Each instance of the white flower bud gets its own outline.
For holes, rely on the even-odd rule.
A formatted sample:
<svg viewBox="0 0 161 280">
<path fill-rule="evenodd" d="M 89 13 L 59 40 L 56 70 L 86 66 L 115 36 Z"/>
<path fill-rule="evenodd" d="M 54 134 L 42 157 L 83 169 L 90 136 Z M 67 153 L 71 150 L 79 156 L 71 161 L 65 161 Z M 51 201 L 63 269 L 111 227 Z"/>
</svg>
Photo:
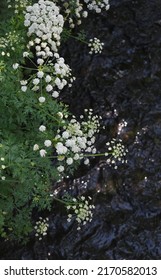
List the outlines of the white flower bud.
<svg viewBox="0 0 161 280">
<path fill-rule="evenodd" d="M 52 91 L 53 88 L 52 85 L 47 85 L 46 88 L 47 93 L 48 92 Z"/>
<path fill-rule="evenodd" d="M 50 147 L 52 143 L 50 140 L 45 140 L 44 144 L 46 147 Z"/>
<path fill-rule="evenodd" d="M 40 82 L 40 80 L 38 78 L 34 78 L 36 79 L 33 79 L 33 83 L 34 85 L 38 85 Z"/>
<path fill-rule="evenodd" d="M 70 165 L 73 163 L 73 159 L 72 158 L 68 158 L 66 161 L 67 164 Z"/>
<path fill-rule="evenodd" d="M 33 147 L 33 151 L 35 151 L 39 150 L 39 145 L 37 144 L 36 143 Z"/>
<path fill-rule="evenodd" d="M 47 128 L 43 125 L 42 124 L 39 128 L 39 131 L 44 132 L 46 129 Z"/>
<path fill-rule="evenodd" d="M 37 77 L 40 78 L 42 78 L 44 76 L 44 72 L 42 71 L 38 71 L 37 73 Z"/>
<path fill-rule="evenodd" d="M 41 96 L 40 98 L 39 96 L 39 101 L 40 103 L 44 103 L 46 99 L 44 98 L 46 97 Z"/>
<path fill-rule="evenodd" d="M 57 169 L 59 172 L 63 172 L 64 171 L 64 167 L 61 165 L 57 167 Z"/>
<path fill-rule="evenodd" d="M 57 98 L 59 95 L 60 94 L 56 91 L 55 90 L 52 94 L 52 97 Z"/>
<path fill-rule="evenodd" d="M 21 89 L 23 92 L 26 92 L 27 88 L 27 86 L 22 86 Z"/>
<path fill-rule="evenodd" d="M 20 64 L 16 63 L 14 65 L 13 63 L 13 68 L 14 70 L 18 69 L 19 65 Z"/>
<path fill-rule="evenodd" d="M 47 152 L 45 151 L 47 150 L 41 149 L 40 151 L 40 155 L 41 157 L 45 157 Z"/>
</svg>

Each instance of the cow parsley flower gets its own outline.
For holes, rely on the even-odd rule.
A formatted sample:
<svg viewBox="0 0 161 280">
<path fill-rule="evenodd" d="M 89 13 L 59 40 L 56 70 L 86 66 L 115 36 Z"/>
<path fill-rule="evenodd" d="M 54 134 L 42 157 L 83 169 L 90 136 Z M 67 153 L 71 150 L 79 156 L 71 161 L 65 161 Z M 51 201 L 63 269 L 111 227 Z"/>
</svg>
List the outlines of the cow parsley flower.
<svg viewBox="0 0 161 280">
<path fill-rule="evenodd" d="M 10 57 L 13 52 L 15 53 L 15 51 L 22 42 L 22 37 L 21 39 L 19 32 L 18 34 L 16 30 L 11 30 L 13 31 L 6 32 L 3 37 L 0 38 L 0 51 L 2 56 L 5 56 Z"/>
<path fill-rule="evenodd" d="M 17 14 L 21 12 L 22 12 L 22 9 L 23 11 L 26 7 L 27 6 L 29 5 L 31 1 L 29 0 L 17 0 L 13 1 L 11 0 L 7 0 L 8 8 L 14 8 L 14 13 Z"/>
<path fill-rule="evenodd" d="M 45 140 L 44 144 L 46 147 L 50 147 L 52 144 L 51 140 Z"/>
<path fill-rule="evenodd" d="M 70 28 L 74 28 L 76 25 L 80 25 L 82 21 L 82 17 L 86 18 L 88 16 L 88 12 L 85 10 L 84 9 L 85 7 L 81 0 L 68 1 L 60 0 L 55 0 L 56 3 L 62 2 L 63 5 L 61 5 L 61 11 L 63 8 L 63 11 L 66 16 L 66 20 L 68 23 Z"/>
<path fill-rule="evenodd" d="M 39 145 L 37 144 L 36 143 L 33 147 L 33 151 L 35 151 L 39 150 Z"/>
<path fill-rule="evenodd" d="M 27 83 L 27 81 L 25 80 L 21 80 L 20 83 L 22 85 L 26 85 Z"/>
<path fill-rule="evenodd" d="M 14 70 L 18 69 L 19 65 L 20 64 L 16 63 L 14 65 L 13 63 L 13 68 Z"/>
<path fill-rule="evenodd" d="M 69 168 L 67 167 L 73 164 L 74 167 L 74 161 L 79 161 L 83 158 L 83 154 L 87 154 L 90 153 L 94 154 L 96 153 L 95 142 L 95 133 L 99 132 L 99 125 L 100 127 L 99 119 L 100 119 L 97 115 L 93 116 L 93 111 L 92 109 L 88 110 L 89 109 L 85 110 L 85 115 L 81 121 L 79 122 L 74 115 L 72 117 L 70 121 L 66 123 L 65 118 L 66 117 L 62 115 L 62 120 L 64 123 L 63 129 L 62 130 L 58 129 L 57 131 L 55 148 L 58 156 L 58 161 L 59 159 L 59 155 L 64 155 L 64 157 L 60 160 L 64 161 L 64 168 Z M 87 157 L 84 162 L 85 165 L 89 164 L 89 160 Z"/>
<path fill-rule="evenodd" d="M 118 168 L 117 164 L 120 163 L 125 163 L 128 161 L 125 158 L 127 154 L 128 151 L 123 144 L 121 139 L 112 139 L 111 141 L 106 143 L 107 149 L 107 153 L 105 153 L 105 156 L 108 156 L 107 162 L 110 166 L 114 166 L 115 170 L 116 169 Z"/>
<path fill-rule="evenodd" d="M 95 37 L 95 38 L 89 40 L 88 47 L 89 45 L 90 49 L 89 54 L 94 54 L 92 53 L 98 54 L 96 53 L 101 53 L 103 49 L 104 43 L 101 43 L 100 39 L 99 39 Z"/>
<path fill-rule="evenodd" d="M 21 90 L 24 92 L 28 91 L 27 90 L 27 80 L 21 80 L 20 82 L 21 86 Z"/>
<path fill-rule="evenodd" d="M 39 131 L 44 132 L 46 129 L 47 128 L 43 125 L 42 124 L 39 128 Z"/>
<path fill-rule="evenodd" d="M 23 52 L 23 56 L 24 58 L 29 56 L 30 55 L 29 52 Z"/>
<path fill-rule="evenodd" d="M 57 98 L 59 96 L 59 92 L 57 91 L 53 91 L 52 96 L 53 98 Z"/>
<path fill-rule="evenodd" d="M 42 240 L 43 237 L 47 235 L 47 231 L 49 226 L 49 219 L 47 218 L 43 219 L 41 216 L 39 219 L 40 220 L 36 222 L 36 226 L 34 228 L 36 233 L 35 234 L 36 238 L 37 236 L 39 240 Z"/>
<path fill-rule="evenodd" d="M 35 50 L 37 51 L 37 56 L 41 56 L 45 58 L 52 56 L 52 51 L 56 52 L 57 48 L 60 44 L 60 36 L 63 30 L 64 20 L 63 16 L 60 13 L 59 8 L 55 3 L 51 1 L 39 0 L 38 2 L 33 4 L 32 6 L 28 6 L 26 9 L 24 25 L 28 28 L 28 35 L 29 37 L 34 35 L 36 37 L 35 40 L 35 44 L 39 44 L 40 49 Z M 42 51 L 41 48 L 42 48 L 44 49 Z"/>
<path fill-rule="evenodd" d="M 50 75 L 47 75 L 45 78 L 45 80 L 47 83 L 51 82 L 52 79 Z"/>
<path fill-rule="evenodd" d="M 39 96 L 39 101 L 40 103 L 44 103 L 46 99 L 44 98 L 46 97 L 41 96 L 40 98 Z"/>
<path fill-rule="evenodd" d="M 43 59 L 39 58 L 37 60 L 37 64 L 42 65 L 43 65 L 44 61 Z"/>
<path fill-rule="evenodd" d="M 66 162 L 67 162 L 68 165 L 71 165 L 73 163 L 73 159 L 71 158 L 67 158 Z"/>
<path fill-rule="evenodd" d="M 42 71 L 38 71 L 37 73 L 37 77 L 40 78 L 42 78 L 44 76 L 44 72 Z"/>
<path fill-rule="evenodd" d="M 109 10 L 110 6 L 109 4 L 109 0 L 84 0 L 85 4 L 86 3 L 89 10 L 93 10 L 97 13 L 101 13 L 102 9 L 105 9 L 106 11 Z"/>
<path fill-rule="evenodd" d="M 84 161 L 84 164 L 87 165 L 89 164 L 89 159 L 87 157 Z"/>
<path fill-rule="evenodd" d="M 52 91 L 53 88 L 52 85 L 51 86 L 50 84 L 46 86 L 46 91 L 48 92 Z"/>
<path fill-rule="evenodd" d="M 58 142 L 55 147 L 56 149 L 57 154 L 60 155 L 58 154 L 62 155 L 60 154 L 66 154 L 67 150 L 67 146 L 66 148 L 63 144 L 64 143 Z"/>
<path fill-rule="evenodd" d="M 40 83 L 40 79 L 36 78 L 34 80 L 33 78 L 33 83 L 34 85 L 38 85 Z"/>
<path fill-rule="evenodd" d="M 27 86 L 22 86 L 21 89 L 24 93 L 25 92 L 27 91 Z"/>
<path fill-rule="evenodd" d="M 70 201 L 66 207 L 67 209 L 68 210 L 73 212 L 73 214 L 68 214 L 68 218 L 67 221 L 71 223 L 72 217 L 76 217 L 75 218 L 78 224 L 77 230 L 80 230 L 82 225 L 84 225 L 88 222 L 90 222 L 92 221 L 93 213 L 93 209 L 96 207 L 88 202 L 92 199 L 89 195 L 88 197 L 88 201 L 84 196 L 79 197 L 81 198 L 74 198 Z"/>
<path fill-rule="evenodd" d="M 68 139 L 70 135 L 68 131 L 64 131 L 62 134 L 62 137 L 66 139 L 67 137 Z"/>
<path fill-rule="evenodd" d="M 40 151 L 40 155 L 41 157 L 45 157 L 47 152 L 45 151 L 47 150 L 41 149 Z"/>
<path fill-rule="evenodd" d="M 57 167 L 57 169 L 60 173 L 64 171 L 64 166 L 61 165 Z"/>
</svg>

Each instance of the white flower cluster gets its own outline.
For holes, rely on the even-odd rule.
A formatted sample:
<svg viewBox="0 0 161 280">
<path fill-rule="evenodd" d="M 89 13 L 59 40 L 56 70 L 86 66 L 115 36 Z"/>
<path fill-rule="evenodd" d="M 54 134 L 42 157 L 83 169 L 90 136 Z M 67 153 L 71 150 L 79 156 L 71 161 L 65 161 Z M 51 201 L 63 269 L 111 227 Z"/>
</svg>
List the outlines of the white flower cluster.
<svg viewBox="0 0 161 280">
<path fill-rule="evenodd" d="M 93 116 L 93 111 L 91 108 L 90 110 L 86 110 L 86 114 L 88 111 L 88 117 L 87 121 L 83 121 L 79 122 L 76 120 L 75 116 L 73 116 L 69 123 L 63 126 L 63 132 L 58 129 L 57 134 L 55 138 L 56 142 L 55 146 L 57 155 L 58 155 L 58 159 L 61 163 L 57 168 L 59 172 L 63 172 L 64 171 L 66 166 L 71 165 L 78 161 L 84 157 L 84 154 L 89 154 L 89 153 L 94 155 L 96 153 L 96 149 L 94 145 L 95 143 L 95 133 L 100 131 L 99 130 L 99 125 L 100 127 L 99 119 L 101 118 L 96 115 L 97 116 Z M 84 162 L 84 164 L 88 164 L 90 159 L 86 158 Z M 84 118 L 83 114 L 80 118 Z"/>
<path fill-rule="evenodd" d="M 57 47 L 60 46 L 60 36 L 63 30 L 64 20 L 63 16 L 59 13 L 59 8 L 56 4 L 51 1 L 44 0 L 40 0 L 36 3 L 32 5 L 34 6 L 27 6 L 26 11 L 24 25 L 29 28 L 28 29 L 28 35 L 29 37 L 33 35 L 37 37 L 36 38 L 35 40 L 37 56 L 39 56 L 45 58 L 51 56 L 52 56 L 52 51 L 56 52 L 57 51 Z M 28 46 L 32 46 L 31 41 Z"/>
<path fill-rule="evenodd" d="M 63 57 L 59 57 L 59 55 L 57 52 L 54 56 L 56 57 L 56 61 L 53 65 L 53 62 L 49 63 L 49 67 L 51 75 L 50 77 L 49 74 L 47 78 L 46 76 L 46 82 L 49 83 L 52 87 L 56 86 L 59 92 L 60 89 L 61 90 L 68 84 L 69 87 L 71 87 L 73 82 L 75 79 L 75 77 L 72 77 L 71 70 L 69 66 L 70 65 L 65 64 L 65 61 Z M 58 97 L 56 92 L 53 92 L 52 95 L 54 98 Z M 50 78 L 51 76 L 51 81 L 49 82 Z M 49 88 L 49 85 L 48 86 Z M 47 91 L 47 88 L 46 89 Z"/>
<path fill-rule="evenodd" d="M 122 140 L 120 139 L 118 140 L 114 139 L 109 142 L 106 143 L 106 144 L 108 151 L 109 152 L 105 153 L 105 156 L 111 156 L 107 159 L 107 163 L 111 166 L 114 166 L 114 169 L 116 169 L 118 168 L 117 163 L 125 163 L 128 161 L 124 159 L 128 151 L 122 143 Z"/>
<path fill-rule="evenodd" d="M 41 157 L 45 157 L 47 153 L 48 152 L 44 149 L 40 149 L 39 145 L 38 144 L 34 144 L 33 149 L 33 151 L 38 151 L 38 149 Z M 44 142 L 45 149 L 46 148 L 48 148 L 52 146 L 52 141 L 48 139 L 47 138 Z M 40 133 L 41 132 L 45 132 L 46 131 L 46 127 L 43 125 L 42 124 L 39 128 Z"/>
<path fill-rule="evenodd" d="M 43 219 L 41 216 L 39 219 L 40 220 L 36 222 L 36 226 L 34 228 L 36 232 L 35 235 L 37 237 L 39 237 L 39 240 L 42 240 L 43 237 L 47 235 L 47 231 L 49 226 L 49 219 L 47 218 Z"/>
<path fill-rule="evenodd" d="M 59 116 L 63 125 L 63 129 L 58 129 L 55 137 L 52 141 L 49 139 L 44 140 L 44 146 L 41 150 L 38 144 L 33 145 L 33 151 L 39 151 L 41 157 L 45 157 L 47 153 L 46 149 L 49 148 L 54 147 L 56 151 L 56 156 L 58 160 L 59 164 L 57 170 L 61 173 L 65 170 L 67 166 L 75 165 L 75 162 L 79 162 L 83 157 L 84 159 L 84 154 L 88 157 L 84 160 L 84 164 L 89 164 L 88 154 L 92 154 L 93 156 L 96 152 L 95 143 L 95 134 L 99 132 L 100 125 L 99 121 L 102 117 L 94 116 L 92 108 L 91 110 L 86 109 L 85 112 L 87 115 L 87 120 L 82 120 L 86 116 L 80 115 L 81 122 L 77 121 L 75 116 L 72 116 L 72 119 L 69 121 L 67 121 L 68 115 L 63 116 L 63 115 L 60 111 Z M 39 127 L 39 131 L 43 133 L 46 132 L 46 126 L 42 125 Z M 53 145 L 52 143 L 53 140 Z"/>
<path fill-rule="evenodd" d="M 32 37 L 27 46 L 28 47 L 28 51 L 23 52 L 23 57 L 28 59 L 32 62 L 32 48 L 34 48 L 36 52 L 37 62 L 38 67 L 37 73 L 32 75 L 29 79 L 29 86 L 31 90 L 35 91 L 39 91 L 42 93 L 38 97 L 39 102 L 43 104 L 46 100 L 46 97 L 42 95 L 43 91 L 45 95 L 50 93 L 53 98 L 57 98 L 61 90 L 67 85 L 70 87 L 75 79 L 75 77 L 72 77 L 71 70 L 69 66 L 65 62 L 64 58 L 59 56 L 57 49 L 60 44 L 60 35 L 63 29 L 64 21 L 63 16 L 59 13 L 59 9 L 56 4 L 51 1 L 44 0 L 40 0 L 31 6 L 27 6 L 26 9 L 24 25 L 28 28 L 28 35 Z M 22 91 L 26 93 L 28 86 L 28 80 L 21 80 L 20 82 Z M 17 69 L 19 65 L 16 62 L 13 66 L 14 69 Z"/>
<path fill-rule="evenodd" d="M 72 77 L 71 71 L 70 67 L 66 64 L 65 63 L 64 58 L 60 57 L 58 53 L 54 53 L 54 62 L 53 60 L 48 62 L 48 64 L 43 67 L 42 65 L 40 70 L 39 66 L 37 72 L 33 77 L 32 82 L 29 83 L 30 87 L 33 91 L 39 91 L 41 88 L 41 91 L 48 93 L 46 94 L 50 93 L 53 98 L 57 98 L 58 97 L 61 90 L 67 85 L 70 87 L 75 79 L 75 77 Z M 27 89 L 27 85 L 28 81 L 24 80 L 23 80 L 21 81 L 20 82 L 21 86 L 21 90 L 25 92 Z M 44 103 L 46 99 L 42 94 L 39 98 L 39 103 Z M 39 60 L 38 58 L 38 62 L 39 64 Z"/>
<path fill-rule="evenodd" d="M 105 11 L 109 10 L 110 6 L 109 4 L 109 0 L 84 0 L 85 4 L 86 3 L 89 10 L 93 10 L 97 12 L 95 13 L 101 13 L 103 8 L 104 9 L 107 10 Z"/>
<path fill-rule="evenodd" d="M 69 25 L 70 28 L 74 28 L 76 25 L 80 25 L 82 23 L 82 19 L 80 18 L 86 18 L 88 16 L 88 12 L 87 11 L 83 9 L 83 2 L 82 4 L 80 0 L 71 0 L 67 1 L 61 0 L 62 4 L 63 4 L 61 8 L 62 10 L 63 8 L 63 12 L 65 15 L 66 21 L 68 21 Z M 55 0 L 55 1 L 58 5 L 60 4 L 60 0 Z"/>
<path fill-rule="evenodd" d="M 74 28 L 76 25 L 80 25 L 82 22 L 82 18 L 87 18 L 88 16 L 88 11 L 86 10 L 93 10 L 97 13 L 101 13 L 102 9 L 105 9 L 106 11 L 110 8 L 109 1 L 110 0 L 94 0 L 96 1 L 90 0 L 68 0 L 70 1 L 62 0 L 55 0 L 54 2 L 58 3 L 56 4 L 61 6 L 60 7 L 60 8 L 65 16 L 66 21 L 68 21 L 69 25 L 70 28 Z M 85 5 L 83 4 L 86 4 L 86 8 L 85 10 Z M 63 5 L 60 5 L 60 1 L 61 3 Z"/>
<path fill-rule="evenodd" d="M 2 56 L 5 56 L 10 57 L 11 53 L 12 50 L 14 53 L 16 46 L 18 46 L 19 45 L 21 40 L 20 39 L 19 34 L 17 34 L 15 30 L 13 31 L 7 32 L 4 37 L 1 37 L 0 40 L 0 51 Z"/>
<path fill-rule="evenodd" d="M 0 167 L 0 173 L 1 179 L 2 181 L 6 180 L 6 178 L 3 174 L 4 170 L 6 169 L 6 165 L 4 163 L 5 159 L 6 158 L 2 157 L 0 159 L 1 164 Z"/>
<path fill-rule="evenodd" d="M 89 204 L 89 200 L 93 199 L 89 196 L 88 195 L 88 200 L 83 196 L 81 196 L 80 199 L 73 198 L 69 205 L 67 206 L 67 210 L 71 210 L 74 211 L 74 214 L 68 214 L 68 218 L 67 221 L 70 222 L 71 222 L 73 215 L 76 216 L 76 220 L 78 223 L 77 231 L 81 229 L 81 225 L 86 225 L 87 222 L 91 222 L 92 221 L 93 213 L 93 209 L 96 207 L 93 205 Z"/>
<path fill-rule="evenodd" d="M 88 47 L 89 45 L 90 49 L 89 54 L 94 54 L 92 53 L 98 54 L 96 53 L 101 53 L 103 49 L 104 43 L 101 43 L 100 39 L 99 39 L 95 37 L 95 38 L 89 40 Z"/>
<path fill-rule="evenodd" d="M 15 15 L 16 14 L 17 14 L 26 8 L 31 2 L 30 0 L 7 0 L 8 8 L 14 8 Z"/>
</svg>

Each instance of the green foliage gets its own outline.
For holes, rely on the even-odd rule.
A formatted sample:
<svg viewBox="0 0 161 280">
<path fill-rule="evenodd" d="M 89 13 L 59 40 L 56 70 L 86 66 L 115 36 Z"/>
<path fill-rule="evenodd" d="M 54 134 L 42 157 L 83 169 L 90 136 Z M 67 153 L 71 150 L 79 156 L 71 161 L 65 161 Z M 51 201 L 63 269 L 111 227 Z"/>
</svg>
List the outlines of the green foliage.
<svg viewBox="0 0 161 280">
<path fill-rule="evenodd" d="M 48 158 L 41 158 L 39 154 L 33 153 L 33 145 L 40 140 L 46 139 L 47 135 L 51 135 L 54 139 L 54 134 L 58 128 L 62 126 L 58 112 L 66 113 L 67 109 L 62 103 L 58 104 L 56 101 L 50 102 L 49 96 L 46 96 L 46 102 L 45 106 L 39 103 L 36 95 L 30 90 L 24 93 L 20 89 L 20 85 L 19 81 L 29 74 L 25 71 L 19 72 L 15 72 L 12 67 L 12 64 L 18 61 L 25 65 L 25 61 L 22 57 L 22 50 L 25 49 L 25 31 L 23 27 L 23 17 L 18 14 L 18 19 L 12 18 L 5 23 L 5 28 L 0 27 L 0 37 L 5 40 L 6 30 L 16 30 L 16 36 L 21 37 L 20 41 L 13 40 L 7 41 L 7 53 L 11 43 L 16 52 L 10 52 L 10 57 L 6 56 L 1 56 L 0 65 L 0 78 L 1 82 L 0 95 L 0 110 L 1 114 L 0 123 L 0 236 L 6 238 L 24 240 L 24 236 L 27 236 L 31 232 L 33 228 L 31 220 L 32 213 L 35 208 L 39 211 L 46 209 L 51 209 L 51 199 L 50 194 L 52 185 L 52 181 L 57 181 L 59 178 L 59 174 L 53 162 Z M 43 122 L 48 123 L 48 134 L 39 135 L 38 128 Z M 54 152 L 51 149 L 50 154 Z"/>
</svg>

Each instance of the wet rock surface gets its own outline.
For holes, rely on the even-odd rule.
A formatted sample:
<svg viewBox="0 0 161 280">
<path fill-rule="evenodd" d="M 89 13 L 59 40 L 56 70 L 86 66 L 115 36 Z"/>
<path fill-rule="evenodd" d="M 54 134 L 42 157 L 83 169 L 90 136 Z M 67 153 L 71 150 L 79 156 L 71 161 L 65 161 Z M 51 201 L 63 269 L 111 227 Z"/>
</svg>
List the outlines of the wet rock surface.
<svg viewBox="0 0 161 280">
<path fill-rule="evenodd" d="M 98 149 L 102 152 L 105 148 L 105 143 L 113 137 L 120 137 L 128 149 L 127 164 L 120 166 L 115 170 L 107 165 L 102 157 L 91 161 L 91 167 L 87 169 L 81 167 L 72 179 L 68 179 L 65 183 L 64 189 L 68 189 L 73 194 L 91 195 L 96 206 L 92 222 L 86 225 L 78 232 L 76 222 L 67 223 L 67 213 L 56 203 L 53 207 L 53 211 L 49 216 L 50 224 L 48 236 L 41 242 L 35 241 L 34 236 L 26 246 L 6 243 L 1 244 L 1 259 L 108 259 L 161 259 L 161 253 L 161 0 L 141 0 L 137 1 L 127 0 L 111 0 L 111 9 L 106 13 L 100 16 L 94 14 L 87 19 L 83 27 L 88 33 L 89 38 L 95 36 L 105 43 L 104 50 L 101 55 L 89 56 L 88 47 L 77 43 L 70 39 L 62 50 L 62 53 L 71 67 L 77 79 L 72 89 L 63 93 L 62 100 L 69 105 L 72 112 L 78 116 L 85 108 L 93 108 L 94 112 L 102 116 L 102 122 L 105 127 L 97 141 Z"/>
</svg>

